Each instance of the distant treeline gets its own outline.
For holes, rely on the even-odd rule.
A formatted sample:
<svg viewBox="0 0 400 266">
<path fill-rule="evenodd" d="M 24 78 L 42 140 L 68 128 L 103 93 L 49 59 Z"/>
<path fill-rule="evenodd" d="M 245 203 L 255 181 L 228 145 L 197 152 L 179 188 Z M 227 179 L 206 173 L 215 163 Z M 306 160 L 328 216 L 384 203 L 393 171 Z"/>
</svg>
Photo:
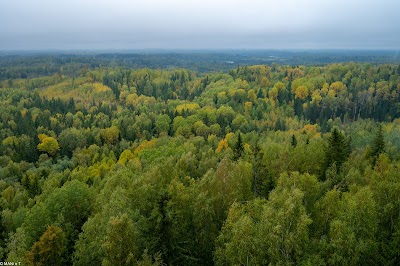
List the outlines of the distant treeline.
<svg viewBox="0 0 400 266">
<path fill-rule="evenodd" d="M 360 62 L 377 64 L 381 63 L 400 64 L 400 57 L 397 51 L 392 50 L 382 51 L 335 50 L 311 50 L 307 51 L 277 50 L 220 50 L 214 51 L 203 50 L 201 51 L 158 51 L 130 52 L 126 51 L 101 53 L 97 52 L 78 52 L 74 54 L 66 52 L 0 52 L 0 81 L 9 79 L 22 78 L 31 78 L 58 73 L 71 76 L 79 76 L 83 70 L 108 67 L 149 68 L 184 68 L 198 72 L 222 71 L 226 72 L 236 66 L 263 64 L 270 65 L 274 64 L 297 65 L 323 65 L 331 63 Z"/>
</svg>

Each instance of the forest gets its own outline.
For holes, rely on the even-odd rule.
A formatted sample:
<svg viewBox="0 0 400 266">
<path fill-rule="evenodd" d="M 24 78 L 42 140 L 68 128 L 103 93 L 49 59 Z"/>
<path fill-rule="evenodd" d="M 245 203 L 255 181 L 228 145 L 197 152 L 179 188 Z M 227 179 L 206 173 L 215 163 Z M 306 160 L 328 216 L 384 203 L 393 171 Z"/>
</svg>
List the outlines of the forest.
<svg viewBox="0 0 400 266">
<path fill-rule="evenodd" d="M 400 64 L 352 62 L 321 65 L 276 63 L 255 65 L 231 65 L 228 71 L 200 71 L 183 68 L 148 68 L 82 63 L 71 59 L 49 64 L 54 59 L 32 57 L 27 65 L 15 58 L 0 65 L 0 261 L 19 262 L 23 265 L 261 265 L 400 265 Z"/>
</svg>

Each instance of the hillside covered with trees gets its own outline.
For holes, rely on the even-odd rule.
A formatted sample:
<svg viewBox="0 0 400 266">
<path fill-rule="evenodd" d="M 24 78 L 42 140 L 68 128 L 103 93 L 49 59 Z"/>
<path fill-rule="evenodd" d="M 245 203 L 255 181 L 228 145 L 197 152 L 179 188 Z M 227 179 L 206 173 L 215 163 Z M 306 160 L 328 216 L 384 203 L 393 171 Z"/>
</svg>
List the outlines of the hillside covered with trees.
<svg viewBox="0 0 400 266">
<path fill-rule="evenodd" d="M 235 67 L 227 72 L 200 72 L 183 69 L 136 69 L 114 66 L 63 64 L 54 71 L 39 65 L 32 70 L 2 66 L 0 86 L 0 261 L 19 261 L 24 265 L 400 265 L 400 66 L 393 64 L 344 63 L 321 66 L 256 65 Z"/>
</svg>

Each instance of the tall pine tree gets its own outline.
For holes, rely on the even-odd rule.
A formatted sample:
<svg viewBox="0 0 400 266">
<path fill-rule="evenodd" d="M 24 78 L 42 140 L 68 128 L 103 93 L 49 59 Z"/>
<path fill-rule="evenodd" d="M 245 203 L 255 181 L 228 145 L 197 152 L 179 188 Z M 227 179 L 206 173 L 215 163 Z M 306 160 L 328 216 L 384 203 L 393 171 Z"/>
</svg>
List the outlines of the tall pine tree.
<svg viewBox="0 0 400 266">
<path fill-rule="evenodd" d="M 380 154 L 384 152 L 385 146 L 383 131 L 382 125 L 379 125 L 378 131 L 374 139 L 372 147 L 372 154 L 373 163 L 375 166 L 376 161 Z"/>
<path fill-rule="evenodd" d="M 291 146 L 296 147 L 297 145 L 297 140 L 294 134 L 293 134 L 291 138 Z"/>
<path fill-rule="evenodd" d="M 234 158 L 233 156 L 234 161 L 238 161 L 241 156 L 243 155 L 244 151 L 244 147 L 241 135 L 239 132 L 238 137 L 238 138 L 234 148 Z"/>
<path fill-rule="evenodd" d="M 325 180 L 325 173 L 327 169 L 335 164 L 336 166 L 337 172 L 339 172 L 342 165 L 347 159 L 350 154 L 351 150 L 350 149 L 349 144 L 345 139 L 344 135 L 335 127 L 332 131 L 331 135 L 328 140 L 328 145 L 325 150 L 325 159 L 323 163 L 322 172 L 322 176 Z"/>
</svg>

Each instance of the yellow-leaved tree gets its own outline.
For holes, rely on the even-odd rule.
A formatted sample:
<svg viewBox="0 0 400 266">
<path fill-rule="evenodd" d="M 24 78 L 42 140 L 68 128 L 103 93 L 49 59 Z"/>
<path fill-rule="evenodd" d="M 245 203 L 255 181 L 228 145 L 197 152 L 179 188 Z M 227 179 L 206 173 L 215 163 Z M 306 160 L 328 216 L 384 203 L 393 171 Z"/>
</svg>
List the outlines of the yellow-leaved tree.
<svg viewBox="0 0 400 266">
<path fill-rule="evenodd" d="M 34 243 L 30 251 L 26 255 L 26 261 L 27 265 L 65 265 L 65 257 L 67 249 L 66 245 L 67 241 L 65 235 L 65 234 L 61 228 L 53 225 L 50 225 L 37 242 Z"/>
<path fill-rule="evenodd" d="M 60 149 L 58 141 L 54 138 L 46 135 L 47 134 L 39 134 L 38 137 L 40 141 L 40 142 L 37 146 L 38 150 L 42 152 L 45 152 L 51 156 L 54 156 L 58 151 Z"/>
</svg>

